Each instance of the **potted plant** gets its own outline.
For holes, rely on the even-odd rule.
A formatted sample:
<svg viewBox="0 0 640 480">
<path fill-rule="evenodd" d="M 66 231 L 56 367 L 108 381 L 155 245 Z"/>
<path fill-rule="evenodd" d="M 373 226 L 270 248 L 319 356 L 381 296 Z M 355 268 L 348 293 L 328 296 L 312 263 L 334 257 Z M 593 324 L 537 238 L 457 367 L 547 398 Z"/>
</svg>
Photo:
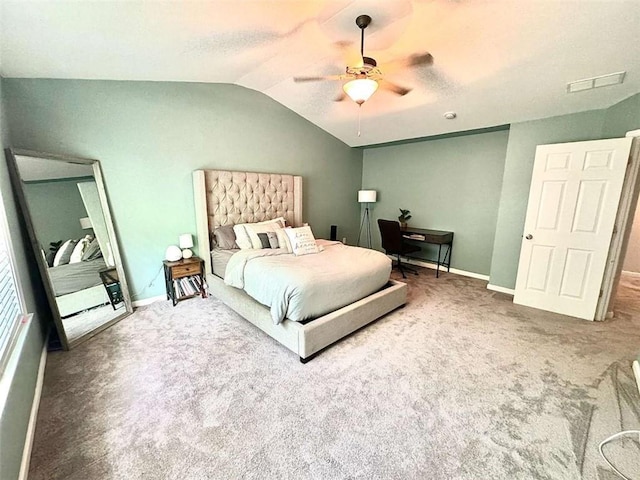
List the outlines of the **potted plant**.
<svg viewBox="0 0 640 480">
<path fill-rule="evenodd" d="M 401 215 L 398 218 L 401 228 L 406 228 L 408 220 L 412 217 L 409 210 L 404 209 L 400 208 Z"/>
</svg>

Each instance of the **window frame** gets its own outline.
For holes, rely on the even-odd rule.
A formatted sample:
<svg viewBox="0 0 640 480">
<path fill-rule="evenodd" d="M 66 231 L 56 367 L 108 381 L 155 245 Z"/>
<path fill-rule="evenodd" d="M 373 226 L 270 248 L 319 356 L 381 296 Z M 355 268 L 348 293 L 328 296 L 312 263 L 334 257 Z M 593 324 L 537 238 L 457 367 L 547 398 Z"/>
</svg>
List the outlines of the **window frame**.
<svg viewBox="0 0 640 480">
<path fill-rule="evenodd" d="M 0 190 L 0 242 L 3 242 L 6 248 L 11 278 L 16 301 L 19 310 L 16 318 L 12 320 L 13 324 L 9 326 L 8 340 L 4 348 L 0 353 L 0 379 L 3 375 L 7 365 L 11 357 L 18 338 L 21 326 L 25 323 L 27 310 L 24 296 L 18 273 L 14 247 L 11 236 L 5 204 L 5 197 Z"/>
</svg>

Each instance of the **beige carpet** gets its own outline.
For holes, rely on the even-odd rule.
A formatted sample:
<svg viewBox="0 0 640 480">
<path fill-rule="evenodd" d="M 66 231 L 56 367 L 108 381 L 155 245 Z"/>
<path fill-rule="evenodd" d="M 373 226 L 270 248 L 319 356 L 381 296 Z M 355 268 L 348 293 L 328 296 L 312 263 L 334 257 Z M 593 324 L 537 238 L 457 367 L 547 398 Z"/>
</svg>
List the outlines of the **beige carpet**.
<svg viewBox="0 0 640 480">
<path fill-rule="evenodd" d="M 294 355 L 214 299 L 190 299 L 173 308 L 168 301 L 149 305 L 71 352 L 49 355 L 29 480 L 48 479 L 393 479 L 617 479 L 597 454 L 598 441 L 622 429 L 640 427 L 640 400 L 629 364 L 640 350 L 640 300 L 622 285 L 617 319 L 602 323 L 591 323 L 513 305 L 509 296 L 487 291 L 485 282 L 446 273 L 436 280 L 432 270 L 422 270 L 420 276 L 409 277 L 409 304 L 332 347 L 304 366 Z M 636 441 L 623 441 L 611 446 L 609 452 L 620 469 L 640 479 L 640 449 Z"/>
</svg>

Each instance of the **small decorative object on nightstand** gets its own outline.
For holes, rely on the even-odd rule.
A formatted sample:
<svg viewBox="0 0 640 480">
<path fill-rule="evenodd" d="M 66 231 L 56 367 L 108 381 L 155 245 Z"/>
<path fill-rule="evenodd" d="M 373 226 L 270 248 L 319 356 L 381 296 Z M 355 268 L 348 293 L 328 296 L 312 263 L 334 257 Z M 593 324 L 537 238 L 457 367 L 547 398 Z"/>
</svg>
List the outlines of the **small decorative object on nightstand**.
<svg viewBox="0 0 640 480">
<path fill-rule="evenodd" d="M 198 295 L 206 298 L 204 279 L 204 261 L 198 257 L 194 256 L 190 258 L 173 261 L 163 260 L 165 276 L 165 280 L 167 299 L 172 300 L 174 307 L 178 301 Z"/>
</svg>

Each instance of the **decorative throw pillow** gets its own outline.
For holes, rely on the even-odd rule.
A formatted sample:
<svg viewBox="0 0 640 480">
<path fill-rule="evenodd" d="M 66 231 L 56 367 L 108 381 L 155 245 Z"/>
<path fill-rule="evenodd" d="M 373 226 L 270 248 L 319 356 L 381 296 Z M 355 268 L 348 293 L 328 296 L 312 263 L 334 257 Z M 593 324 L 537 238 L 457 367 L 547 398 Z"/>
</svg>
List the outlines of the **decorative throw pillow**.
<svg viewBox="0 0 640 480">
<path fill-rule="evenodd" d="M 320 251 L 317 245 L 310 227 L 307 226 L 296 228 L 286 228 L 284 230 L 291 244 L 292 252 L 297 256 L 317 253 Z"/>
<path fill-rule="evenodd" d="M 285 219 L 282 216 L 275 219 L 262 222 L 247 224 L 240 224 L 234 225 L 233 229 L 236 235 L 236 243 L 240 249 L 261 248 L 261 243 L 256 234 L 265 230 L 260 229 L 257 231 L 253 230 L 254 236 L 255 237 L 251 238 L 246 227 L 253 227 L 270 224 L 275 224 L 283 228 Z M 272 229 L 267 229 L 268 231 L 272 231 Z"/>
<path fill-rule="evenodd" d="M 268 238 L 270 246 L 270 248 L 275 249 L 279 248 L 279 244 L 276 232 L 266 232 L 266 234 Z"/>
<path fill-rule="evenodd" d="M 102 256 L 102 254 L 97 239 L 93 239 L 87 246 L 87 247 L 83 253 L 82 257 L 82 261 L 86 261 L 93 260 Z"/>
<path fill-rule="evenodd" d="M 65 242 L 56 253 L 53 264 L 54 267 L 61 265 L 69 264 L 69 260 L 77 241 L 70 239 Z"/>
<path fill-rule="evenodd" d="M 236 243 L 236 235 L 234 230 L 234 226 L 230 225 L 225 225 L 219 227 L 215 229 L 213 233 L 216 241 L 217 246 L 222 249 L 236 249 L 239 247 Z"/>
<path fill-rule="evenodd" d="M 263 249 L 275 249 L 279 248 L 276 232 L 264 232 L 257 234 L 261 242 Z"/>
<path fill-rule="evenodd" d="M 274 222 L 255 224 L 246 224 L 245 229 L 250 239 L 253 249 L 259 249 L 264 248 L 258 236 L 259 233 L 275 232 L 277 230 L 283 228 L 283 224 L 279 221 L 274 221 Z"/>
<path fill-rule="evenodd" d="M 82 261 L 82 257 L 84 252 L 90 243 L 91 241 L 91 236 L 87 235 L 79 241 L 75 246 L 70 256 L 69 262 L 70 264 L 74 263 L 78 263 Z"/>
</svg>

